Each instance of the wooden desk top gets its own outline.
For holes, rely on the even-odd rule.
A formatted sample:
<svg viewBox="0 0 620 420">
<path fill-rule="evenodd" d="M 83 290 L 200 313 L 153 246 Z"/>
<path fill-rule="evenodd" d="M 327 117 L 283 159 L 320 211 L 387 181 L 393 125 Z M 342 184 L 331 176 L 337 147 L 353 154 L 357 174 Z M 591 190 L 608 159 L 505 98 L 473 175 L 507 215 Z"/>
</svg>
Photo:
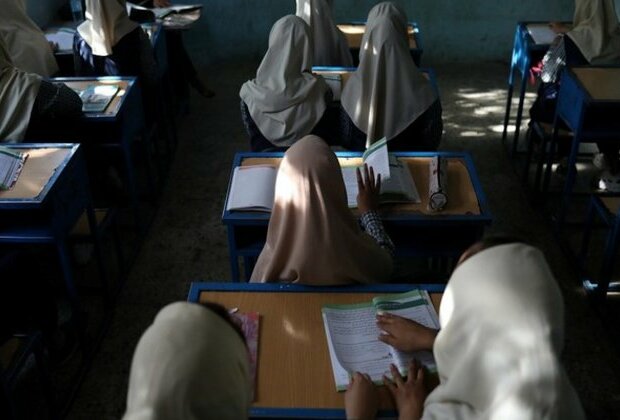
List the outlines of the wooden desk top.
<svg viewBox="0 0 620 420">
<path fill-rule="evenodd" d="M 383 216 L 395 214 L 413 213 L 436 216 L 451 215 L 480 215 L 481 213 L 475 189 L 465 163 L 460 159 L 448 159 L 448 203 L 442 212 L 433 212 L 428 210 L 429 194 L 429 166 L 430 158 L 423 157 L 407 158 L 400 157 L 408 164 L 421 199 L 421 203 L 393 204 L 381 204 L 380 212 Z M 278 167 L 282 158 L 244 158 L 241 166 L 250 165 L 266 164 Z M 339 157 L 340 166 L 359 166 L 362 162 L 361 158 L 345 158 Z"/>
<path fill-rule="evenodd" d="M 82 90 L 92 85 L 115 85 L 119 87 L 119 90 L 102 113 L 92 112 L 84 113 L 86 118 L 91 117 L 102 116 L 113 117 L 117 115 L 120 110 L 125 96 L 130 86 L 130 80 L 125 79 L 107 78 L 94 78 L 89 80 L 82 78 L 75 80 L 61 78 L 57 81 L 64 83 L 69 87 L 75 90 Z"/>
<path fill-rule="evenodd" d="M 349 48 L 355 49 L 359 49 L 361 44 L 362 38 L 365 31 L 366 24 L 338 24 L 337 26 L 344 34 L 346 38 Z M 418 47 L 415 35 L 415 30 L 412 25 L 408 25 L 407 29 L 408 33 L 409 43 L 409 49 L 417 49 Z"/>
<path fill-rule="evenodd" d="M 591 67 L 580 67 L 571 69 L 581 84 L 590 95 L 593 100 L 610 101 L 620 101 L 620 68 L 616 67 L 611 68 Z"/>
<path fill-rule="evenodd" d="M 336 392 L 320 308 L 326 304 L 342 304 L 366 302 L 382 293 L 303 293 L 232 291 L 203 291 L 199 296 L 199 302 L 211 301 L 219 303 L 229 308 L 236 307 L 242 312 L 256 311 L 260 313 L 260 325 L 256 397 L 253 407 L 344 409 L 343 393 Z M 380 409 L 394 410 L 387 388 L 379 387 L 380 397 Z M 434 306 L 438 308 L 442 295 L 437 292 L 431 295 Z"/>
<path fill-rule="evenodd" d="M 48 147 L 44 148 L 31 148 L 33 149 L 20 148 L 19 151 L 29 154 L 21 173 L 14 186 L 10 190 L 0 191 L 0 201 L 4 200 L 13 199 L 25 200 L 34 199 L 41 193 L 56 171 L 63 163 L 72 152 L 72 148 L 63 148 Z"/>
</svg>

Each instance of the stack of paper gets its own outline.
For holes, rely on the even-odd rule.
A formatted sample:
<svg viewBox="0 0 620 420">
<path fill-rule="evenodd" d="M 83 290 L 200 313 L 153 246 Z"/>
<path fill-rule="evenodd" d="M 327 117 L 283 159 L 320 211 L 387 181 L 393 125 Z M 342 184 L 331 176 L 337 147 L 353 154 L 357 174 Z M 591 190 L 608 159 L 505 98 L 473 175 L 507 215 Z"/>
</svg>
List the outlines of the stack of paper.
<svg viewBox="0 0 620 420">
<path fill-rule="evenodd" d="M 5 147 L 0 146 L 0 190 L 8 190 L 14 185 L 17 180 L 25 162 L 27 155 L 10 149 Z"/>
</svg>

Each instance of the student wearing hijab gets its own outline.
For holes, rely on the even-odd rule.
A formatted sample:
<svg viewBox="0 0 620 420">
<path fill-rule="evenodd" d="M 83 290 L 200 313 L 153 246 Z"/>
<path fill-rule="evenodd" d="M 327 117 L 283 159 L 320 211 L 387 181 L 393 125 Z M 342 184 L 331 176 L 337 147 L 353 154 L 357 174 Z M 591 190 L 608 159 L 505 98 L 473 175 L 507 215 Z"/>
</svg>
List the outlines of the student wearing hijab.
<svg viewBox="0 0 620 420">
<path fill-rule="evenodd" d="M 411 364 L 407 379 L 402 378 L 396 369 L 392 369 L 392 381 L 385 376 L 384 381 L 394 398 L 401 418 L 416 419 L 585 419 L 580 402 L 560 362 L 564 338 L 564 308 L 560 291 L 542 253 L 537 249 L 521 243 L 511 243 L 486 248 L 477 244 L 461 258 L 445 289 L 439 312 L 441 329 L 438 333 L 409 320 L 393 315 L 378 316 L 378 326 L 387 333 L 379 338 L 403 351 L 433 350 L 441 383 L 427 396 L 424 387 L 424 371 L 418 363 Z M 356 373 L 345 396 L 348 418 L 374 418 L 377 409 L 372 404 L 376 389 L 363 375 Z"/>
<path fill-rule="evenodd" d="M 553 122 L 556 110 L 557 96 L 559 92 L 561 71 L 567 66 L 600 65 L 620 65 L 620 24 L 617 17 L 613 0 L 575 0 L 575 11 L 572 28 L 558 23 L 551 23 L 551 27 L 559 34 L 550 47 L 543 60 L 541 75 L 542 82 L 539 87 L 538 95 L 530 111 L 530 116 L 532 120 L 549 123 Z M 602 174 L 598 187 L 614 192 L 620 192 L 620 175 L 619 144 L 609 143 L 598 143 L 599 149 L 603 154 L 605 160 L 598 165 L 609 168 Z M 612 117 L 604 112 L 596 117 L 602 121 L 609 121 Z M 560 154 L 565 156 L 568 152 L 568 144 L 560 144 Z M 591 123 L 596 126 L 596 120 Z"/>
<path fill-rule="evenodd" d="M 414 64 L 408 46 L 406 17 L 403 11 L 391 2 L 384 2 L 377 5 L 370 11 L 361 45 L 359 66 L 349 79 L 343 89 L 341 97 L 342 112 L 340 129 L 343 146 L 353 150 L 363 150 L 369 145 L 384 137 L 388 139 L 389 150 L 436 150 L 440 141 L 443 127 L 442 122 L 440 101 L 430 83 Z"/>
<path fill-rule="evenodd" d="M 58 72 L 58 66 L 51 47 L 40 28 L 27 16 L 25 0 L 3 0 L 2 5 L 2 12 L 0 16 L 0 34 L 4 39 L 14 66 L 26 72 L 37 74 L 43 77 L 50 77 Z"/>
<path fill-rule="evenodd" d="M 131 365 L 126 410 L 123 420 L 185 419 L 190 420 L 219 420 L 248 418 L 252 395 L 252 385 L 250 380 L 248 352 L 242 335 L 229 318 L 226 311 L 211 305 L 207 307 L 195 303 L 177 302 L 164 307 L 157 315 L 153 323 L 143 334 L 136 348 Z"/>
<path fill-rule="evenodd" d="M 331 10 L 331 5 L 325 0 L 296 0 L 296 15 L 304 19 L 311 29 L 313 43 L 314 47 L 313 62 L 313 66 L 336 66 L 353 67 L 353 60 L 345 36 L 337 27 L 333 20 Z"/>
<path fill-rule="evenodd" d="M 242 120 L 248 133 L 253 152 L 288 147 L 303 136 L 313 133 L 326 137 L 326 129 L 322 121 L 331 92 L 324 79 L 311 73 L 313 49 L 310 29 L 303 19 L 290 14 L 276 21 L 270 32 L 268 49 L 257 71 L 256 78 L 243 84 L 240 90 Z"/>
<path fill-rule="evenodd" d="M 361 217 L 358 224 L 347 205 L 346 192 L 338 160 L 327 144 L 322 139 L 311 135 L 303 138 L 289 148 L 280 164 L 276 181 L 274 203 L 269 224 L 266 242 L 251 276 L 251 282 L 287 282 L 317 285 L 332 285 L 356 283 L 374 283 L 388 281 L 391 276 L 393 244 L 385 232 L 377 212 L 380 177 L 375 178 L 373 171 L 366 168 L 363 175 L 358 170 L 358 207 Z"/>
<path fill-rule="evenodd" d="M 76 93 L 63 84 L 54 84 L 44 80 L 39 75 L 22 71 L 14 66 L 2 34 L 0 34 L 0 116 L 0 142 L 21 142 L 27 135 L 28 130 L 35 130 L 39 128 L 51 129 L 53 125 L 64 123 L 82 115 L 82 101 Z"/>
</svg>

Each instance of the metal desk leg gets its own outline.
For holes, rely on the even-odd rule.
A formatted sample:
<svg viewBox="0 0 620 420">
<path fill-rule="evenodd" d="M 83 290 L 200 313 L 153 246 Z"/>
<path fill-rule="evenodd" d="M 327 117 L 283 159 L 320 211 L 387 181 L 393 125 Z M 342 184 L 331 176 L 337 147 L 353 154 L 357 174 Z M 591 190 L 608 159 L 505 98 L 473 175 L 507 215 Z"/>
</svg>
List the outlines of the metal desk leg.
<svg viewBox="0 0 620 420">
<path fill-rule="evenodd" d="M 507 135 L 507 128 L 509 123 L 512 100 L 513 91 L 514 85 L 514 74 L 518 59 L 516 52 L 518 51 L 519 39 L 519 29 L 517 28 L 514 41 L 511 61 L 511 65 L 508 80 L 508 86 L 506 108 L 504 121 L 502 138 L 502 142 L 505 142 Z"/>
<path fill-rule="evenodd" d="M 527 86 L 527 79 L 526 74 L 528 70 L 530 65 L 530 60 L 528 56 L 524 60 L 524 64 L 521 75 L 521 81 L 519 99 L 515 124 L 515 129 L 511 154 L 511 157 L 515 155 L 517 151 L 518 141 L 523 110 L 524 98 Z"/>
<path fill-rule="evenodd" d="M 575 182 L 577 173 L 576 166 L 577 155 L 578 153 L 580 141 L 579 142 L 580 135 L 579 130 L 575 130 L 571 150 L 568 161 L 568 165 L 566 179 L 563 191 L 562 199 L 558 213 L 556 223 L 558 231 L 563 227 L 570 203 L 571 197 Z"/>
</svg>

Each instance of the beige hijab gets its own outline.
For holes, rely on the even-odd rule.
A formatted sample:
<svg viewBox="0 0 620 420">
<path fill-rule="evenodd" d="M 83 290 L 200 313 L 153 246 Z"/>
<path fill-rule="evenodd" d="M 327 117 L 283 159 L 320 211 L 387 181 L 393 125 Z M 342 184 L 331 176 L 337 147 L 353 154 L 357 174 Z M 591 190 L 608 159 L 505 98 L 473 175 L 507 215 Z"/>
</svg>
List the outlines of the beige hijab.
<svg viewBox="0 0 620 420">
<path fill-rule="evenodd" d="M 198 304 L 178 302 L 164 307 L 157 315 L 152 325 L 144 332 L 135 350 L 130 373 L 125 420 L 154 420 L 173 419 L 196 420 L 247 419 L 251 400 L 251 389 L 247 348 L 241 338 L 225 320 L 210 310 Z"/>
<path fill-rule="evenodd" d="M 353 66 L 353 60 L 344 34 L 338 29 L 333 20 L 331 12 L 331 7 L 326 0 L 296 0 L 296 15 L 304 19 L 311 29 L 314 48 L 314 55 L 313 66 L 342 66 L 349 67 Z"/>
<path fill-rule="evenodd" d="M 613 0 L 576 0 L 576 7 L 573 21 L 574 27 L 567 34 L 573 41 L 590 64 L 620 64 L 620 25 L 617 17 Z"/>
<path fill-rule="evenodd" d="M 132 31 L 139 26 L 136 22 L 131 21 L 128 17 L 125 0 L 86 0 L 85 20 L 77 29 L 80 35 L 91 48 L 94 55 L 101 56 L 108 56 L 112 54 L 112 49 L 120 39 Z"/>
<path fill-rule="evenodd" d="M 2 12 L 0 14 L 0 34 L 4 39 L 14 66 L 24 71 L 37 74 L 46 77 L 50 77 L 58 71 L 57 63 L 49 44 L 40 28 L 28 16 L 26 12 L 25 0 L 1 0 L 0 4 Z"/>
<path fill-rule="evenodd" d="M 442 328 L 435 341 L 434 351 L 441 383 L 426 399 L 423 418 L 516 420 L 583 419 L 584 414 L 577 396 L 559 360 L 564 340 L 563 298 L 541 251 L 523 244 L 509 244 L 489 248 L 473 256 L 457 267 L 447 285 L 440 308 L 440 323 Z"/>
<path fill-rule="evenodd" d="M 259 257 L 251 277 L 251 282 L 291 282 L 315 285 L 331 285 L 355 283 L 374 283 L 388 281 L 392 268 L 392 260 L 388 252 L 379 247 L 371 237 L 361 230 L 347 205 L 345 188 L 337 158 L 326 143 L 317 136 L 306 136 L 288 149 L 280 165 L 276 181 L 274 207 L 269 224 L 266 243 Z"/>
<path fill-rule="evenodd" d="M 360 50 L 360 63 L 358 68 L 350 77 L 342 92 L 341 101 L 343 107 L 356 126 L 367 135 L 367 146 L 384 137 L 389 140 L 395 137 L 404 130 L 424 112 L 437 98 L 432 86 L 415 65 L 411 57 L 407 40 L 406 19 L 402 13 L 386 13 L 397 10 L 391 3 L 381 3 L 371 10 Z"/>
<path fill-rule="evenodd" d="M 27 73 L 16 68 L 13 64 L 2 35 L 0 33 L 0 142 L 16 142 L 22 140 L 28 127 L 33 106 L 40 87 L 41 77 L 31 73 Z"/>
<path fill-rule="evenodd" d="M 313 48 L 309 28 L 303 19 L 291 14 L 278 20 L 272 28 L 269 39 L 269 48 L 257 71 L 256 78 L 243 84 L 240 91 L 240 96 L 248 107 L 249 113 L 261 132 L 269 141 L 278 146 L 289 146 L 300 138 L 310 133 L 323 114 L 326 108 L 325 95 L 329 88 L 323 79 L 315 76 L 311 73 Z"/>
</svg>

